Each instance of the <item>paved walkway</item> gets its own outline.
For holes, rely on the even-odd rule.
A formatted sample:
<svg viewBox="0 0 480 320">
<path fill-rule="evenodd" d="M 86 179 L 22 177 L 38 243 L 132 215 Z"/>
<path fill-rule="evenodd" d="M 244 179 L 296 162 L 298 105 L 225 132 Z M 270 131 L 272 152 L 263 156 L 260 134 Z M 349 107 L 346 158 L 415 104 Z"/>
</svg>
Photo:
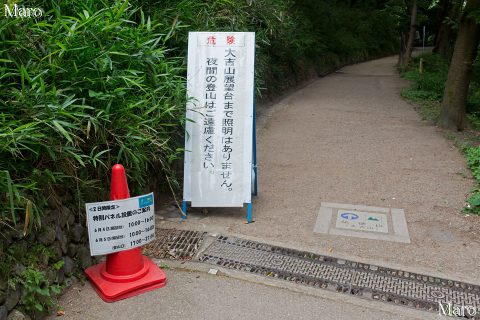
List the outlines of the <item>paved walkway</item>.
<svg viewBox="0 0 480 320">
<path fill-rule="evenodd" d="M 263 112 L 259 120 L 258 136 L 259 196 L 254 201 L 254 224 L 244 225 L 245 210 L 225 209 L 212 209 L 208 214 L 194 213 L 186 223 L 178 224 L 178 213 L 162 210 L 165 219 L 158 226 L 215 231 L 251 237 L 263 241 L 334 256 L 480 284 L 480 218 L 473 216 L 467 217 L 460 213 L 473 182 L 471 178 L 463 176 L 467 171 L 464 157 L 454 145 L 439 129 L 421 120 L 414 107 L 400 97 L 400 91 L 408 83 L 400 78 L 395 69 L 396 57 L 389 57 L 342 68 L 339 72 L 317 80 Z M 404 209 L 411 240 L 409 244 L 313 233 L 321 202 L 328 202 Z"/>
<path fill-rule="evenodd" d="M 239 320 L 253 319 L 306 320 L 356 319 L 361 320 L 370 320 L 437 319 L 438 315 L 392 306 L 386 306 L 380 303 L 383 310 L 376 309 L 377 305 L 365 300 L 356 298 L 352 300 L 344 297 L 340 298 L 334 294 L 329 297 L 316 296 L 315 292 L 307 293 L 265 285 L 223 276 L 215 276 L 204 273 L 175 270 L 167 270 L 168 286 L 132 298 L 112 303 L 105 303 L 96 294 L 88 283 L 84 286 L 76 285 L 63 296 L 60 304 L 65 311 L 65 315 L 61 317 L 52 316 L 48 319 L 71 319 L 80 320 L 101 319 L 132 320 L 139 319 L 146 320 L 150 319 L 193 320 L 222 320 L 226 319 Z"/>
<path fill-rule="evenodd" d="M 329 76 L 319 79 L 273 106 L 262 110 L 258 131 L 259 195 L 254 201 L 254 224 L 245 224 L 246 209 L 216 209 L 206 213 L 191 213 L 187 222 L 181 223 L 173 206 L 167 205 L 159 209 L 158 227 L 204 230 L 242 236 L 251 239 L 332 256 L 480 284 L 480 225 L 478 217 L 467 217 L 459 213 L 473 181 L 459 173 L 466 171 L 465 160 L 453 144 L 436 128 L 422 121 L 412 106 L 399 97 L 399 91 L 408 84 L 398 76 L 394 67 L 397 58 L 390 57 L 347 67 Z M 169 282 L 165 288 L 113 304 L 104 304 L 89 286 L 72 288 L 60 301 L 68 319 L 225 319 L 433 319 L 439 317 L 433 314 L 361 299 L 296 285 L 279 284 L 269 279 L 250 278 L 232 273 L 229 277 L 208 275 L 204 273 L 167 270 Z M 320 234 L 313 232 L 321 202 L 332 202 L 404 209 L 412 243 L 402 243 Z"/>
</svg>

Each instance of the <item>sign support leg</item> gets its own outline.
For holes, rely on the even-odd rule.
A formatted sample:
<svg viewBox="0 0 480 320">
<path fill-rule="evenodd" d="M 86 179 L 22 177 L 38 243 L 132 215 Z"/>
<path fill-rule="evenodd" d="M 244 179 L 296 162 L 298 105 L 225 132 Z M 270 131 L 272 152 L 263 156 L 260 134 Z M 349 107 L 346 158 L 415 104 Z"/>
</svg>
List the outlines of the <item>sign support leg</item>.
<svg viewBox="0 0 480 320">
<path fill-rule="evenodd" d="M 258 194 L 257 183 L 257 166 L 256 143 L 256 109 L 255 88 L 255 84 L 253 87 L 253 113 L 252 144 L 252 158 L 253 176 L 254 174 L 253 181 L 253 188 L 252 192 L 253 196 L 257 196 Z M 249 202 L 247 210 L 248 210 L 247 217 L 247 223 L 251 223 L 253 222 L 252 217 L 252 211 L 253 209 L 252 202 Z"/>
<path fill-rule="evenodd" d="M 182 221 L 185 221 L 187 217 L 187 204 L 185 200 L 183 200 L 182 203 Z"/>
<path fill-rule="evenodd" d="M 252 153 L 253 157 L 253 161 L 254 179 L 254 184 L 253 195 L 256 196 L 258 195 L 257 182 L 257 174 L 258 176 L 257 169 L 257 165 L 256 144 L 256 101 L 255 96 L 254 94 L 253 111 L 253 144 L 252 142 L 253 149 Z"/>
</svg>

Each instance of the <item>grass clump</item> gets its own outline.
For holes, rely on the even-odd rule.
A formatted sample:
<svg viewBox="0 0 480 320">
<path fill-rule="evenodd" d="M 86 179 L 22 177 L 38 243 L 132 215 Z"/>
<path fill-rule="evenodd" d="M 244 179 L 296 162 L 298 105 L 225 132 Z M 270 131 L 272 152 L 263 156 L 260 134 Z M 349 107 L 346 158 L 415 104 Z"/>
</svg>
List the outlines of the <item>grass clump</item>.
<svg viewBox="0 0 480 320">
<path fill-rule="evenodd" d="M 475 147 L 466 147 L 465 152 L 467 160 L 467 163 L 471 171 L 474 178 L 476 179 L 477 183 L 480 183 L 480 145 Z M 480 189 L 477 185 L 477 187 L 473 189 L 471 194 L 467 201 L 468 204 L 464 211 L 470 213 L 480 215 Z"/>
<path fill-rule="evenodd" d="M 23 240 L 9 245 L 0 242 L 0 247 L 1 251 L 4 255 L 0 261 L 0 278 L 5 279 L 8 284 L 8 292 L 13 292 L 21 288 L 20 304 L 20 308 L 37 318 L 48 313 L 53 311 L 56 306 L 56 297 L 60 292 L 61 286 L 57 281 L 48 278 L 47 274 L 54 274 L 63 267 L 64 261 L 58 258 L 52 250 L 52 249 L 41 244 L 30 245 L 27 241 Z"/>
<path fill-rule="evenodd" d="M 54 297 L 60 293 L 61 289 L 58 284 L 51 284 L 45 275 L 45 273 L 34 268 L 27 268 L 22 272 L 21 276 L 17 278 L 17 284 L 23 285 L 22 296 L 20 301 L 21 303 L 29 313 L 33 313 L 46 314 L 52 311 L 56 305 Z"/>
<path fill-rule="evenodd" d="M 474 177 L 478 180 L 480 180 L 480 147 L 471 147 L 466 150 L 467 163 Z"/>
<path fill-rule="evenodd" d="M 401 91 L 401 95 L 408 100 L 415 102 L 420 106 L 419 110 L 423 120 L 430 121 L 436 123 L 439 117 L 440 111 L 439 109 L 444 89 L 445 82 L 448 74 L 448 63 L 439 55 L 429 53 L 414 58 L 412 62 L 402 76 L 412 82 L 411 86 Z M 422 73 L 420 70 L 420 59 L 424 60 Z"/>
</svg>

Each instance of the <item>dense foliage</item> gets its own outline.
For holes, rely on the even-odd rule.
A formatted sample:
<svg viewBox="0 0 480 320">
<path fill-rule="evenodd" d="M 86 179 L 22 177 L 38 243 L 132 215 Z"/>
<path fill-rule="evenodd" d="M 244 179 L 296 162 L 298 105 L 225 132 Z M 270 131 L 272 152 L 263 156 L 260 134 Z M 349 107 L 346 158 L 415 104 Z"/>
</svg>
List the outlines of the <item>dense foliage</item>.
<svg viewBox="0 0 480 320">
<path fill-rule="evenodd" d="M 436 122 L 439 112 L 438 108 L 442 98 L 449 67 L 449 62 L 437 54 L 426 53 L 413 59 L 411 64 L 404 74 L 405 78 L 412 81 L 412 85 L 401 93 L 403 96 L 419 103 L 423 106 L 422 112 L 426 119 Z M 467 100 L 467 111 L 471 126 L 475 129 L 480 129 L 479 123 L 480 109 L 480 59 L 474 65 L 474 73 L 470 84 L 469 93 Z M 422 60 L 422 71 L 420 71 L 420 60 Z"/>
<path fill-rule="evenodd" d="M 174 162 L 182 156 L 182 126 L 184 119 L 185 90 L 184 85 L 187 32 L 191 30 L 214 30 L 255 31 L 257 36 L 257 88 L 277 92 L 306 77 L 310 68 L 315 68 L 322 73 L 344 64 L 392 52 L 396 43 L 394 18 L 376 5 L 351 6 L 342 1 L 294 1 L 285 0 L 231 1 L 227 0 L 207 1 L 178 0 L 151 2 L 120 2 L 70 0 L 57 2 L 33 1 L 29 4 L 42 7 L 46 14 L 41 18 L 20 19 L 10 18 L 0 20 L 0 111 L 0 217 L 2 222 L 11 224 L 23 218 L 31 226 L 39 225 L 45 204 L 54 205 L 65 197 L 81 212 L 84 200 L 105 200 L 106 178 L 112 163 L 120 162 L 126 166 L 134 193 L 143 190 L 151 176 L 163 177 L 161 183 L 165 189 L 177 187 Z"/>
<path fill-rule="evenodd" d="M 2 190 L 8 194 L 8 206 L 12 220 L 24 207 L 32 222 L 40 223 L 40 213 L 47 197 L 55 197 L 58 188 L 72 190 L 78 201 L 84 200 L 94 191 L 90 188 L 100 188 L 112 163 L 119 162 L 128 166 L 134 187 L 144 187 L 148 173 L 153 167 L 170 174 L 170 164 L 178 157 L 179 126 L 182 116 L 181 107 L 184 102 L 183 76 L 184 64 L 183 58 L 170 55 L 170 50 L 165 44 L 169 37 L 169 29 L 152 21 L 138 10 L 128 6 L 126 2 L 103 8 L 78 1 L 75 16 L 69 16 L 68 8 L 54 7 L 42 21 L 3 20 L 2 31 L 1 111 L 0 142 L 1 151 L 0 166 Z"/>
</svg>

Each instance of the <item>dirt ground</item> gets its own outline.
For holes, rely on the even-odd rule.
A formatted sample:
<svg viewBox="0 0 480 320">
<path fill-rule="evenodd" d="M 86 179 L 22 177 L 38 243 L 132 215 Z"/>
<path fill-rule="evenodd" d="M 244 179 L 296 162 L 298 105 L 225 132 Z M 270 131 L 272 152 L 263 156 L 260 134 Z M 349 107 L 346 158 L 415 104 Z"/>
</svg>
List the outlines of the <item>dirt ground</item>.
<svg viewBox="0 0 480 320">
<path fill-rule="evenodd" d="M 158 226 L 223 232 L 313 252 L 387 266 L 480 284 L 480 217 L 461 214 L 467 194 L 473 185 L 464 157 L 441 130 L 421 120 L 414 107 L 400 97 L 400 90 L 409 84 L 400 77 L 395 69 L 396 57 L 389 57 L 346 67 L 330 75 L 315 81 L 272 106 L 261 110 L 258 122 L 258 164 L 259 194 L 253 201 L 253 214 L 255 223 L 245 225 L 246 209 L 209 209 L 207 213 L 196 210 L 191 211 L 188 220 L 182 223 L 174 206 L 168 204 L 159 209 Z M 321 201 L 404 209 L 411 240 L 410 244 L 313 233 Z"/>
</svg>

